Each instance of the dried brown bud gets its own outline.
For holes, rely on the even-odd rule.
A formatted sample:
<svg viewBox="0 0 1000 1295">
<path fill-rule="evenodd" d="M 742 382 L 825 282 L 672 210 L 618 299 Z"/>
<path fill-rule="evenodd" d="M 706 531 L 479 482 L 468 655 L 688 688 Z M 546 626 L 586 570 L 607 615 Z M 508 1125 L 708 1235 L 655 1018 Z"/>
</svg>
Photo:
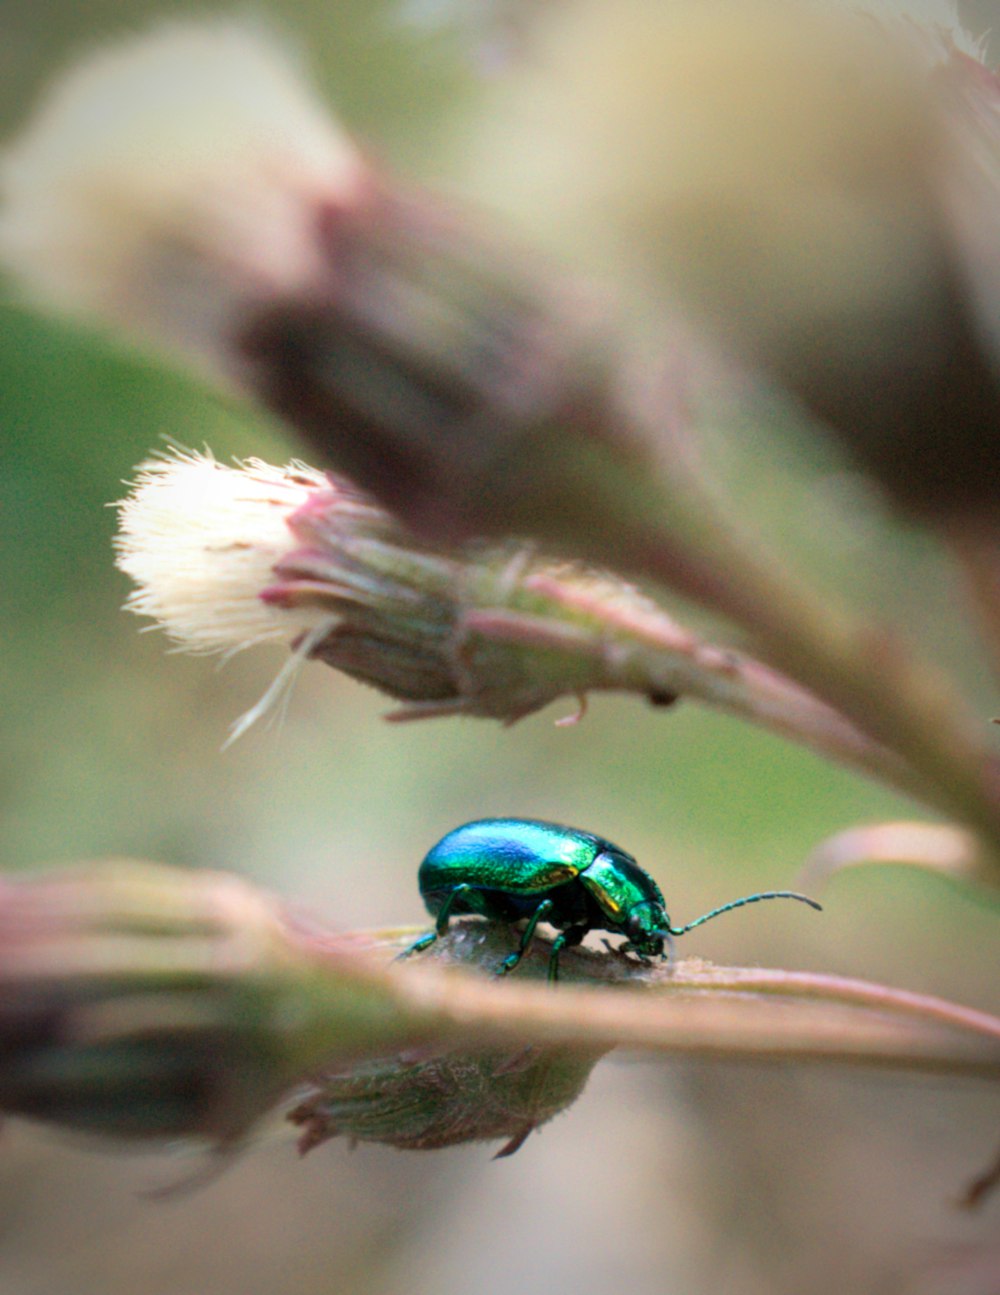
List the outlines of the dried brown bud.
<svg viewBox="0 0 1000 1295">
<path fill-rule="evenodd" d="M 615 536 L 608 548 L 627 548 L 635 514 L 652 507 L 652 450 L 635 434 L 619 344 L 608 319 L 585 294 L 556 280 L 432 200 L 373 188 L 359 204 L 330 210 L 327 228 L 329 277 L 321 292 L 277 302 L 249 323 L 239 340 L 253 394 L 295 428 L 317 455 L 365 487 L 418 533 L 438 541 L 523 534 L 593 556 L 601 535 Z"/>
</svg>

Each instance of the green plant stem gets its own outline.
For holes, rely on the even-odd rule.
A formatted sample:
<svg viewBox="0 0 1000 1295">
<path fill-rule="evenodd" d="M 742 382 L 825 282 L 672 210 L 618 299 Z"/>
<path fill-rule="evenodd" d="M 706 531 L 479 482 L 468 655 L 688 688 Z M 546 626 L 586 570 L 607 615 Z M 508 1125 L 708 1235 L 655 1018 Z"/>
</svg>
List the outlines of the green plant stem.
<svg viewBox="0 0 1000 1295">
<path fill-rule="evenodd" d="M 892 631 L 861 622 L 826 598 L 820 599 L 770 555 L 764 555 L 753 540 L 736 532 L 720 504 L 694 473 L 686 473 L 672 488 L 683 497 L 690 527 L 726 572 L 733 594 L 724 611 L 741 624 L 766 660 L 813 692 L 873 739 L 903 757 L 922 780 L 924 799 L 976 830 L 987 844 L 990 856 L 984 865 L 1000 882 L 1000 767 L 961 697 L 944 674 L 916 657 Z M 670 585 L 673 557 L 660 548 L 657 524 L 651 521 L 646 555 L 639 564 L 644 574 Z"/>
<path fill-rule="evenodd" d="M 814 997 L 897 1013 L 909 1013 L 926 1020 L 936 1020 L 947 1026 L 968 1030 L 1000 1041 L 1000 1019 L 992 1014 L 925 994 L 890 987 L 854 978 L 822 973 L 779 971 L 761 968 L 734 968 L 700 964 L 694 960 L 688 960 L 663 973 L 673 985 L 739 992 L 744 990 L 796 997 Z"/>
<path fill-rule="evenodd" d="M 429 952 L 390 969 L 392 991 L 404 1017 L 432 1039 L 472 1048 L 514 1041 L 590 1049 L 626 1047 L 731 1060 L 790 1060 L 941 1073 L 1000 1081 L 1000 1018 L 941 999 L 862 981 L 807 973 L 717 967 L 693 959 L 646 969 L 633 961 L 583 950 L 569 950 L 564 954 L 566 978 L 590 984 L 561 983 L 556 991 L 529 978 L 545 974 L 548 942 L 536 940 L 524 963 L 533 970 L 502 981 L 458 973 L 466 965 L 490 971 L 509 950 L 509 932 L 488 924 L 458 922 Z M 322 956 L 320 952 L 317 1008 L 322 1019 Z M 392 933 L 395 942 L 382 955 L 401 947 L 403 933 Z M 621 982 L 631 983 L 632 992 L 623 992 Z"/>
<path fill-rule="evenodd" d="M 802 744 L 824 756 L 854 768 L 920 800 L 933 797 L 933 790 L 896 754 L 869 737 L 837 711 L 777 671 L 744 654 L 709 643 L 657 608 L 602 600 L 579 582 L 543 572 L 527 577 L 528 589 L 572 613 L 583 614 L 604 628 L 603 636 L 591 636 L 588 647 L 605 655 L 609 678 L 674 690 Z M 529 619 L 502 612 L 476 612 L 469 618 L 471 626 L 484 633 L 526 641 L 532 629 Z M 544 644 L 549 625 L 540 619 L 534 628 L 536 643 Z"/>
<path fill-rule="evenodd" d="M 855 1018 L 849 1024 L 830 1016 L 828 1003 L 840 995 L 814 995 L 829 1000 L 824 1007 L 800 1000 L 794 1013 L 785 1014 L 773 1004 L 724 997 L 726 989 L 711 1003 L 680 993 L 624 997 L 610 991 L 564 989 L 557 1000 L 540 987 L 518 985 L 499 996 L 494 986 L 475 981 L 443 985 L 432 981 L 407 991 L 407 1001 L 432 1018 L 444 1036 L 460 1036 L 468 1047 L 515 1040 L 571 1047 L 628 1047 L 721 1060 L 794 1061 L 940 1073 L 1000 1081 L 1000 1039 L 987 1049 L 983 1039 L 962 1040 L 921 1024 L 909 1027 L 897 1019 Z"/>
</svg>

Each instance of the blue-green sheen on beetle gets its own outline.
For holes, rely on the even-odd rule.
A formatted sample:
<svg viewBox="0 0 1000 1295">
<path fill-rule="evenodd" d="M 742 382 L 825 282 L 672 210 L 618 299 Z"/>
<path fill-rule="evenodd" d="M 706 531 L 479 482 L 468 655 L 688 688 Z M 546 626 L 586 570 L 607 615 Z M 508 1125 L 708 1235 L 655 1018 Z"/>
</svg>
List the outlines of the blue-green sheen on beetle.
<svg viewBox="0 0 1000 1295">
<path fill-rule="evenodd" d="M 538 924 L 543 921 L 561 932 L 552 943 L 548 969 L 549 982 L 557 981 L 560 951 L 579 944 L 592 929 L 624 934 L 626 938 L 621 950 L 638 954 L 641 959 L 668 956 L 669 939 L 687 932 L 722 913 L 763 899 L 786 898 L 799 900 L 820 911 L 821 905 L 806 896 L 790 891 L 761 892 L 729 902 L 678 928 L 671 925 L 662 893 L 651 876 L 625 850 L 592 833 L 542 820 L 495 818 L 471 822 L 448 833 L 430 850 L 419 867 L 418 880 L 421 895 L 435 923 L 435 930 L 415 941 L 402 956 L 427 948 L 446 932 L 451 916 L 474 914 L 506 924 L 526 920 L 518 949 L 504 960 L 497 973 L 503 975 L 517 966 L 533 941 Z"/>
</svg>

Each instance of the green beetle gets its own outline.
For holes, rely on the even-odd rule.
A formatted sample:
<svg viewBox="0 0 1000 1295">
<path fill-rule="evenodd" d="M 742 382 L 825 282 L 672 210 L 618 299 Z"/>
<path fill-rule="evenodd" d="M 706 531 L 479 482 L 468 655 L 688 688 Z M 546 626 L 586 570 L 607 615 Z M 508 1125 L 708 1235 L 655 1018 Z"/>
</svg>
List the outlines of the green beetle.
<svg viewBox="0 0 1000 1295">
<path fill-rule="evenodd" d="M 761 899 L 794 898 L 820 911 L 821 905 L 806 896 L 790 891 L 763 892 L 743 897 L 713 910 L 682 927 L 671 926 L 662 893 L 651 876 L 627 852 L 603 838 L 581 830 L 541 820 L 496 818 L 471 822 L 448 833 L 425 856 L 418 873 L 419 889 L 436 928 L 413 943 L 402 956 L 427 948 L 445 933 L 452 915 L 475 914 L 506 924 L 526 920 L 518 949 L 504 960 L 497 973 L 503 975 L 516 967 L 531 944 L 540 921 L 560 930 L 550 950 L 548 981 L 558 980 L 558 960 L 562 949 L 579 944 L 592 929 L 625 934 L 623 950 L 637 953 L 641 958 L 666 957 L 670 940 L 723 913 Z"/>
</svg>

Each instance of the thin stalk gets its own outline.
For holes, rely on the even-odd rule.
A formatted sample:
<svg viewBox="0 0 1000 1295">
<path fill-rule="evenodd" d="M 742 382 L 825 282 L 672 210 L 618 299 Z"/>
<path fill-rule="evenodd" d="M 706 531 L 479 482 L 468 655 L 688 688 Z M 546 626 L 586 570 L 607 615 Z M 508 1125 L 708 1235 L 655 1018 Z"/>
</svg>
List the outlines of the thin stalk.
<svg viewBox="0 0 1000 1295">
<path fill-rule="evenodd" d="M 499 986 L 470 977 L 413 975 L 402 991 L 409 1006 L 433 1022 L 444 1037 L 459 1036 L 468 1047 L 511 1041 L 584 1048 L 624 1047 L 729 1060 L 792 1061 L 938 1073 L 1000 1081 L 1000 1036 L 993 1030 L 972 1030 L 964 1019 L 964 1038 L 955 1030 L 942 1028 L 938 1014 L 911 1020 L 913 1004 L 900 1005 L 888 991 L 880 1013 L 845 1008 L 843 994 L 815 984 L 806 996 L 799 987 L 794 1009 L 754 996 L 749 984 L 737 996 L 732 986 L 699 985 L 697 995 L 664 986 L 661 993 L 623 995 L 617 991 L 561 987 L 557 995 L 541 986 L 519 984 Z"/>
<path fill-rule="evenodd" d="M 860 621 L 825 595 L 820 598 L 744 534 L 738 533 L 710 489 L 692 472 L 673 488 L 685 498 L 691 524 L 728 575 L 730 587 L 740 592 L 726 607 L 727 614 L 743 626 L 765 659 L 840 712 L 878 743 L 899 754 L 918 774 L 931 802 L 983 835 L 991 857 L 986 866 L 1000 877 L 1000 768 L 994 753 L 981 736 L 965 702 L 942 672 L 916 657 L 892 631 Z M 650 523 L 650 545 L 638 562 L 644 574 L 670 584 L 672 559 L 661 560 L 655 523 Z"/>
<path fill-rule="evenodd" d="M 516 977 L 500 981 L 461 973 L 469 965 L 488 970 L 509 951 L 504 929 L 475 922 L 457 924 L 428 952 L 389 969 L 392 991 L 401 1013 L 418 1034 L 471 1049 L 514 1041 L 595 1050 L 623 1047 L 732 1060 L 792 1060 L 984 1078 L 1000 1082 L 1000 1017 L 945 1000 L 860 980 L 798 972 L 720 967 L 692 959 L 652 968 L 587 950 L 566 950 L 560 968 L 565 977 L 556 990 L 531 978 L 545 975 L 549 945 L 544 939 L 535 941 Z M 318 1033 L 313 1033 L 313 1046 L 322 1047 L 323 951 L 317 948 Z M 393 943 L 378 950 L 384 957 L 396 951 L 406 934 L 392 932 Z"/>
<path fill-rule="evenodd" d="M 667 973 L 672 984 L 714 990 L 751 991 L 795 997 L 821 998 L 896 1013 L 911 1013 L 918 1017 L 1000 1040 L 1000 1019 L 987 1012 L 948 1001 L 935 996 L 891 987 L 855 978 L 823 973 L 778 971 L 762 968 L 734 968 L 700 964 L 693 959 L 676 965 Z"/>
<path fill-rule="evenodd" d="M 653 683 L 659 678 L 665 687 L 680 680 L 679 689 L 718 709 L 800 743 L 822 755 L 866 773 L 908 795 L 927 800 L 936 792 L 893 752 L 873 740 L 841 714 L 779 672 L 745 654 L 709 643 L 657 609 L 603 602 L 575 582 L 542 573 L 530 577 L 526 583 L 535 592 L 572 611 L 583 612 L 606 626 L 605 651 L 610 667 L 623 675 L 631 669 Z M 490 627 L 495 634 L 504 633 L 503 623 L 495 618 Z M 476 624 L 486 630 L 485 616 L 478 616 Z M 512 624 L 507 632 L 518 633 Z"/>
<path fill-rule="evenodd" d="M 809 892 L 823 885 L 844 868 L 890 864 L 921 868 L 949 878 L 996 889 L 998 879 L 984 865 L 984 855 L 979 836 L 953 825 L 925 822 L 898 821 L 863 824 L 840 832 L 822 842 L 813 850 L 800 871 L 796 886 Z"/>
</svg>

